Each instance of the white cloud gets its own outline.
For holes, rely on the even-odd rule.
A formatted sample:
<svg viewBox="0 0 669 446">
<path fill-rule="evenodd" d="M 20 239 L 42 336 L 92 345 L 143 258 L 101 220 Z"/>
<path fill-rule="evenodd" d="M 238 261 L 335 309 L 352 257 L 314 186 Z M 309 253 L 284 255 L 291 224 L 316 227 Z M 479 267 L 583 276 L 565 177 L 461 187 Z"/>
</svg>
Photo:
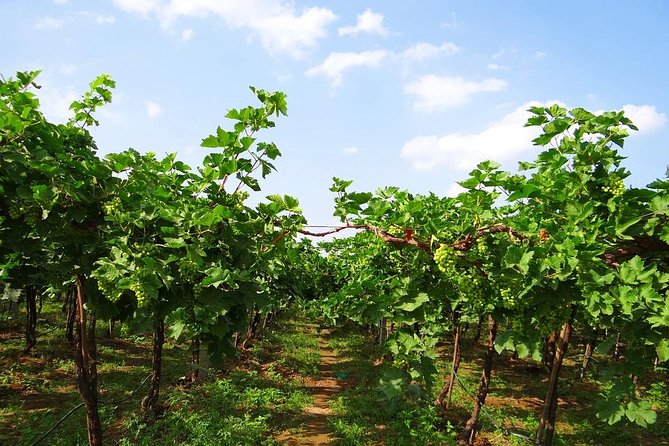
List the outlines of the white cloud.
<svg viewBox="0 0 669 446">
<path fill-rule="evenodd" d="M 62 28 L 66 22 L 62 19 L 50 17 L 42 17 L 35 25 L 35 29 L 48 30 L 53 30 Z"/>
<path fill-rule="evenodd" d="M 449 188 L 446 193 L 446 196 L 451 197 L 455 197 L 461 193 L 467 191 L 467 189 L 463 187 L 456 182 L 454 182 Z"/>
<path fill-rule="evenodd" d="M 414 106 L 416 110 L 427 112 L 431 112 L 449 108 L 455 108 L 463 105 L 469 102 L 472 95 L 482 92 L 493 92 L 503 90 L 507 84 L 504 80 L 492 78 L 483 80 L 479 82 L 466 80 L 461 77 L 442 76 L 432 75 L 424 75 L 405 86 L 405 93 L 412 95 L 417 96 Z"/>
<path fill-rule="evenodd" d="M 460 51 L 460 48 L 456 45 L 450 42 L 446 42 L 439 46 L 424 42 L 420 42 L 413 45 L 402 52 L 402 58 L 409 61 L 422 61 L 428 59 L 437 57 L 441 55 L 453 55 Z"/>
<path fill-rule="evenodd" d="M 73 115 L 69 108 L 72 102 L 79 99 L 80 95 L 71 87 L 66 88 L 62 90 L 50 86 L 46 83 L 42 83 L 42 89 L 35 91 L 40 101 L 40 108 L 48 120 L 57 123 L 64 123 Z"/>
<path fill-rule="evenodd" d="M 496 64 L 497 63 L 489 63 L 486 68 L 489 70 L 493 71 L 508 70 L 509 68 L 508 66 Z"/>
<path fill-rule="evenodd" d="M 359 149 L 357 147 L 353 146 L 349 146 L 342 149 L 342 153 L 349 155 L 354 155 L 359 153 Z"/>
<path fill-rule="evenodd" d="M 649 133 L 657 130 L 663 127 L 667 121 L 666 115 L 657 111 L 655 106 L 647 105 L 635 105 L 630 104 L 622 106 L 626 116 L 632 120 L 635 125 L 639 128 L 639 132 L 632 132 L 631 134 Z"/>
<path fill-rule="evenodd" d="M 186 29 L 181 32 L 181 40 L 184 42 L 191 40 L 194 34 L 194 31 L 191 29 Z"/>
<path fill-rule="evenodd" d="M 114 0 L 114 2 L 117 6 L 126 11 L 134 13 L 138 13 L 143 15 L 147 15 L 152 12 L 157 11 L 163 2 L 159 0 Z"/>
<path fill-rule="evenodd" d="M 158 18 L 164 28 L 169 28 L 179 17 L 188 17 L 205 18 L 212 15 L 223 20 L 227 26 L 234 29 L 243 28 L 250 30 L 252 38 L 258 38 L 265 49 L 272 53 L 286 53 L 296 58 L 304 57 L 307 49 L 314 47 L 319 39 L 327 36 L 327 26 L 337 17 L 330 9 L 319 7 L 307 8 L 298 13 L 292 2 L 285 0 L 249 0 L 242 2 L 210 0 L 114 0 L 116 5 L 126 11 L 146 16 L 153 15 Z"/>
<path fill-rule="evenodd" d="M 68 0 L 53 0 L 54 3 L 59 5 L 63 5 L 68 3 Z"/>
<path fill-rule="evenodd" d="M 104 15 L 87 11 L 80 11 L 75 15 L 60 18 L 46 17 L 39 19 L 34 26 L 36 29 L 47 30 L 54 30 L 63 28 L 66 24 L 70 24 L 77 21 L 83 21 L 100 25 L 114 24 L 116 20 L 113 15 Z"/>
<path fill-rule="evenodd" d="M 478 133 L 467 134 L 453 133 L 442 136 L 431 135 L 415 137 L 405 143 L 401 150 L 401 157 L 407 159 L 415 170 L 428 170 L 441 165 L 446 165 L 458 170 L 467 170 L 472 168 L 482 161 L 489 159 L 504 161 L 516 156 L 522 152 L 532 148 L 532 139 L 536 138 L 541 131 L 540 127 L 523 127 L 530 115 L 527 109 L 531 107 L 551 104 L 555 101 L 544 104 L 537 102 L 529 102 L 517 108 L 503 117 L 500 121 L 491 124 L 485 129 Z"/>
<path fill-rule="evenodd" d="M 352 52 L 340 53 L 331 53 L 320 65 L 313 67 L 306 71 L 306 76 L 313 76 L 322 75 L 328 78 L 333 86 L 338 86 L 342 84 L 344 71 L 354 67 L 366 66 L 371 67 L 378 67 L 381 63 L 388 55 L 387 51 L 379 50 L 356 53 Z"/>
<path fill-rule="evenodd" d="M 328 8 L 313 7 L 306 9 L 300 16 L 292 13 L 285 13 L 267 17 L 263 20 L 251 21 L 249 25 L 259 37 L 265 49 L 272 53 L 278 53 L 285 52 L 295 58 L 304 57 L 307 48 L 315 47 L 317 40 L 327 36 L 326 26 L 337 18 Z"/>
<path fill-rule="evenodd" d="M 500 59 L 506 55 L 507 54 L 507 50 L 503 48 L 502 48 L 496 52 L 496 53 L 492 55 L 492 59 L 496 60 Z"/>
<path fill-rule="evenodd" d="M 87 21 L 92 22 L 99 25 L 114 24 L 116 20 L 113 15 L 104 15 L 88 11 L 79 11 L 78 16 Z"/>
<path fill-rule="evenodd" d="M 517 104 L 516 103 L 511 101 L 506 101 L 508 102 L 503 102 L 496 105 L 495 104 L 495 108 L 499 110 L 508 109 L 513 107 Z"/>
<path fill-rule="evenodd" d="M 285 83 L 289 82 L 293 80 L 293 74 L 289 71 L 280 71 L 275 74 L 275 77 L 277 81 L 281 83 Z"/>
<path fill-rule="evenodd" d="M 542 51 L 536 51 L 533 56 L 534 59 L 540 59 L 544 58 L 547 54 L 546 52 Z"/>
<path fill-rule="evenodd" d="M 504 116 L 500 121 L 492 123 L 479 133 L 464 134 L 452 133 L 441 136 L 433 135 L 415 137 L 406 142 L 401 150 L 401 157 L 407 159 L 415 170 L 427 170 L 444 165 L 460 170 L 468 170 L 476 166 L 479 162 L 489 159 L 503 162 L 516 158 L 523 152 L 533 149 L 532 140 L 540 134 L 541 127 L 523 127 L 531 114 L 526 110 L 533 106 L 547 106 L 557 103 L 562 106 L 566 106 L 559 101 L 552 100 L 542 103 L 534 101 L 523 104 Z M 625 114 L 640 128 L 639 133 L 650 132 L 663 127 L 667 122 L 666 115 L 658 112 L 654 106 L 646 105 L 624 105 Z M 449 189 L 449 194 L 458 192 L 457 187 L 453 186 Z"/>
<path fill-rule="evenodd" d="M 388 30 L 383 25 L 384 16 L 380 13 L 374 13 L 368 8 L 363 13 L 358 15 L 356 25 L 352 26 L 340 27 L 338 31 L 339 36 L 351 35 L 356 36 L 360 33 L 368 33 L 372 34 L 375 33 L 384 36 L 388 36 Z"/>
<path fill-rule="evenodd" d="M 97 24 L 111 24 L 115 23 L 115 17 L 112 15 L 95 15 L 95 20 Z"/>
<path fill-rule="evenodd" d="M 155 118 L 160 116 L 164 114 L 162 107 L 158 104 L 154 102 L 150 101 L 145 101 L 146 111 L 149 118 Z"/>
</svg>

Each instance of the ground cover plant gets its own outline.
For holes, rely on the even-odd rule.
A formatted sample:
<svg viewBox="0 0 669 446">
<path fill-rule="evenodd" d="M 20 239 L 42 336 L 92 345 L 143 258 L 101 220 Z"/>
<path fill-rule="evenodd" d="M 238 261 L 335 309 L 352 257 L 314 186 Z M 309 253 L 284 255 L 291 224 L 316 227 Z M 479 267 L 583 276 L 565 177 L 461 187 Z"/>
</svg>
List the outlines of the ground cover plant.
<svg viewBox="0 0 669 446">
<path fill-rule="evenodd" d="M 259 198 L 262 180 L 273 171 L 281 150 L 263 137 L 287 111 L 285 94 L 250 88 L 260 105 L 228 110 L 229 123 L 203 139 L 204 161 L 193 169 L 171 155 L 162 158 L 132 149 L 100 158 L 90 132 L 98 108 L 111 101 L 115 84 L 109 75 L 100 75 L 71 107 L 73 116 L 65 125 L 46 121 L 33 91 L 38 85 L 38 72 L 25 72 L 0 82 L 0 279 L 2 287 L 2 439 L 32 445 L 42 437 L 52 444 L 307 444 L 311 441 L 346 444 L 662 444 L 667 435 L 667 364 L 669 353 L 669 178 L 658 179 L 644 188 L 626 188 L 627 169 L 618 150 L 635 126 L 622 112 L 592 113 L 580 108 L 533 107 L 527 125 L 541 127 L 535 160 L 520 162 L 518 173 L 504 171 L 493 161 L 482 162 L 460 184 L 465 190 L 456 197 L 417 194 L 385 186 L 374 192 L 351 192 L 352 182 L 335 178 L 330 191 L 335 194 L 334 211 L 343 225 L 324 232 L 312 232 L 294 197 L 275 195 Z M 347 231 L 355 235 L 315 245 L 309 239 Z M 68 433 L 65 437 L 48 436 L 51 425 Z"/>
</svg>

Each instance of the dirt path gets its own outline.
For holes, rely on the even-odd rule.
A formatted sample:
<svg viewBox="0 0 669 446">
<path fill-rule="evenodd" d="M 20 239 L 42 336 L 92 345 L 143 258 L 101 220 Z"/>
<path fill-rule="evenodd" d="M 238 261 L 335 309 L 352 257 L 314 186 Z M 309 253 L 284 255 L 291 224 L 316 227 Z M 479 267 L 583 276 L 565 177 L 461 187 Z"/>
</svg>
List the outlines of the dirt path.
<svg viewBox="0 0 669 446">
<path fill-rule="evenodd" d="M 319 351 L 321 359 L 319 367 L 319 376 L 305 379 L 305 389 L 309 391 L 314 398 L 314 404 L 304 409 L 305 418 L 304 423 L 305 427 L 298 436 L 287 434 L 282 435 L 276 439 L 287 446 L 308 445 L 329 445 L 333 443 L 334 438 L 327 424 L 327 417 L 332 414 L 327 402 L 335 395 L 341 391 L 342 387 L 335 376 L 334 368 L 338 361 L 337 356 L 329 346 L 328 342 L 329 330 L 323 330 L 319 337 Z"/>
</svg>

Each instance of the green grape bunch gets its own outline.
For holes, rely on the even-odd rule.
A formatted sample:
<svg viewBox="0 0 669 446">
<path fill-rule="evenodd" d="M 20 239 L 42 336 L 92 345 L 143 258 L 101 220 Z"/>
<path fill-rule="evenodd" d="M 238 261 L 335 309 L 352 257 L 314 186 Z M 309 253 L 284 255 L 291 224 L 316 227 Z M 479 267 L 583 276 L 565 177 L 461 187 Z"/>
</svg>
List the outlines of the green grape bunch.
<svg viewBox="0 0 669 446">
<path fill-rule="evenodd" d="M 544 314 L 541 318 L 540 324 L 541 330 L 544 334 L 548 334 L 555 330 L 559 331 L 563 324 L 569 317 L 569 309 L 565 307 L 566 308 L 559 308 L 553 309 L 550 313 Z"/>
<path fill-rule="evenodd" d="M 512 289 L 508 287 L 504 287 L 499 289 L 500 296 L 502 300 L 503 306 L 509 309 L 513 309 L 517 307 L 518 302 L 516 293 L 514 293 Z"/>
<path fill-rule="evenodd" d="M 605 185 L 600 189 L 604 192 L 613 195 L 613 197 L 617 197 L 621 196 L 625 192 L 625 188 L 624 181 L 620 178 L 613 176 L 609 177 Z"/>
<path fill-rule="evenodd" d="M 195 283 L 198 275 L 198 269 L 197 265 L 193 261 L 186 259 L 182 259 L 179 263 L 179 273 L 182 279 L 190 283 Z"/>
<path fill-rule="evenodd" d="M 147 302 L 148 302 L 147 295 L 141 283 L 135 282 L 130 285 L 130 288 L 134 293 L 137 299 L 137 304 L 139 308 L 145 307 Z"/>
<path fill-rule="evenodd" d="M 487 243 L 485 239 L 481 238 L 477 238 L 476 241 L 476 248 L 479 255 L 483 257 L 487 256 L 490 252 L 490 248 Z"/>
<path fill-rule="evenodd" d="M 9 207 L 9 217 L 14 220 L 17 220 L 23 213 L 25 209 L 24 208 L 20 202 L 12 202 Z"/>
<path fill-rule="evenodd" d="M 457 283 L 460 293 L 470 301 L 474 306 L 480 306 L 484 304 L 486 295 L 486 285 L 482 276 L 475 272 L 467 271 L 462 273 L 458 276 Z"/>
<path fill-rule="evenodd" d="M 115 215 L 121 211 L 122 207 L 122 203 L 119 197 L 114 197 L 113 199 L 107 202 L 103 205 L 103 210 L 106 215 Z"/>
<path fill-rule="evenodd" d="M 201 282 L 197 282 L 193 287 L 193 293 L 196 298 L 200 296 L 204 287 L 203 283 Z"/>
<path fill-rule="evenodd" d="M 119 294 L 114 292 L 115 288 L 111 282 L 102 280 L 98 280 L 97 285 L 100 291 L 106 298 L 112 302 L 117 302 L 121 296 Z"/>
<path fill-rule="evenodd" d="M 22 217 L 26 224 L 31 227 L 35 227 L 40 219 L 40 215 L 37 209 L 29 206 L 29 204 L 21 200 L 17 201 L 11 202 L 9 206 L 8 212 L 10 219 L 17 220 Z"/>
<path fill-rule="evenodd" d="M 434 254 L 434 259 L 438 267 L 444 274 L 451 275 L 455 274 L 455 268 L 457 261 L 457 255 L 455 251 L 451 246 L 446 244 L 442 244 L 437 249 Z"/>
<path fill-rule="evenodd" d="M 139 257 L 151 256 L 155 256 L 158 252 L 158 248 L 155 244 L 149 243 L 134 243 L 133 248 Z"/>
<path fill-rule="evenodd" d="M 24 215 L 24 219 L 27 225 L 31 227 L 35 227 L 37 224 L 39 220 L 39 216 L 36 210 L 32 209 L 30 209 L 26 211 Z"/>
</svg>

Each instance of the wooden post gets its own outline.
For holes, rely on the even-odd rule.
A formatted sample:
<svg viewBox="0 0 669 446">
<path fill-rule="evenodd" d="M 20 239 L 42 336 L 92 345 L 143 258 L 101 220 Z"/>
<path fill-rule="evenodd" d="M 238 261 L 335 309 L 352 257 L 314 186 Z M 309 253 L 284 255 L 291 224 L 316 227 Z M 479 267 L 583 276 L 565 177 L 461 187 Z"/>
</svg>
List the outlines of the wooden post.
<svg viewBox="0 0 669 446">
<path fill-rule="evenodd" d="M 460 437 L 460 439 L 471 445 L 474 441 L 477 432 L 479 427 L 479 418 L 481 410 L 485 402 L 489 388 L 494 357 L 495 353 L 494 344 L 497 332 L 497 322 L 490 314 L 488 317 L 488 337 L 487 348 L 484 366 L 481 377 L 473 410 L 469 419 L 466 423 L 465 427 Z"/>
<path fill-rule="evenodd" d="M 559 336 L 556 342 L 555 354 L 552 365 L 549 383 L 543 406 L 541 418 L 537 430 L 535 440 L 535 446 L 551 446 L 554 438 L 558 398 L 557 391 L 560 369 L 568 346 L 572 331 L 572 323 L 575 311 L 573 306 L 571 312 L 569 319 L 564 323 Z"/>
<path fill-rule="evenodd" d="M 92 318 L 90 328 L 87 323 L 84 291 L 84 278 L 80 274 L 76 276 L 75 295 L 75 305 L 77 317 L 77 331 L 75 355 L 79 392 L 84 404 L 87 416 L 88 441 L 90 446 L 102 446 L 102 431 L 98 408 L 97 381 L 97 368 L 95 356 L 96 352 L 95 335 L 95 319 Z"/>
<path fill-rule="evenodd" d="M 453 325 L 454 323 L 453 332 L 454 343 L 453 350 L 451 372 L 446 382 L 435 403 L 435 405 L 443 406 L 449 409 L 452 396 L 452 392 L 454 387 L 461 359 L 460 339 L 463 331 L 463 327 L 460 323 L 460 314 L 455 310 L 452 315 Z"/>
<path fill-rule="evenodd" d="M 152 362 L 152 372 L 151 385 L 147 395 L 142 401 L 141 405 L 141 409 L 145 419 L 157 415 L 157 403 L 159 395 L 161 377 L 162 355 L 164 340 L 164 319 L 160 318 L 156 323 L 154 331 L 153 345 Z"/>
<path fill-rule="evenodd" d="M 35 287 L 30 285 L 24 287 L 24 290 L 26 298 L 26 330 L 25 335 L 26 345 L 23 353 L 26 354 L 36 345 L 37 341 L 36 333 L 37 315 L 36 295 L 37 291 Z"/>
</svg>

